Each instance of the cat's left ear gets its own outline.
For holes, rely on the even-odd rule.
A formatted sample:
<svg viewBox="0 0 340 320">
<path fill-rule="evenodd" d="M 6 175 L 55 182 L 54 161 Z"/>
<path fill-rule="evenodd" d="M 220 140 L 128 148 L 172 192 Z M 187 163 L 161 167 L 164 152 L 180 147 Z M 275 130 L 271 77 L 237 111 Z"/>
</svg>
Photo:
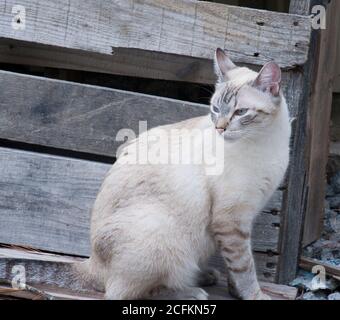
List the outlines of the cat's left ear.
<svg viewBox="0 0 340 320">
<path fill-rule="evenodd" d="M 215 72 L 218 77 L 218 80 L 221 82 L 228 80 L 227 75 L 228 72 L 236 68 L 236 66 L 231 60 L 224 49 L 218 48 L 215 53 L 215 57 L 214 61 L 215 67 Z"/>
<path fill-rule="evenodd" d="M 266 64 L 265 64 L 255 81 L 254 84 L 255 87 L 264 92 L 268 92 L 272 94 L 272 95 L 276 97 L 279 96 L 282 77 L 280 67 L 274 62 L 270 62 Z"/>
</svg>

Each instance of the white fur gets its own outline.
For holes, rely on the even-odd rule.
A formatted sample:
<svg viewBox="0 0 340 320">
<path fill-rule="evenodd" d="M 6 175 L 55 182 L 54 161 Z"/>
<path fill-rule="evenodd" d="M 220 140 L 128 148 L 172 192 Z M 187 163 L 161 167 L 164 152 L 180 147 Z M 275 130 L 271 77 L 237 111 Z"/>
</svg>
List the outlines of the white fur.
<svg viewBox="0 0 340 320">
<path fill-rule="evenodd" d="M 127 165 L 123 163 L 116 163 L 107 176 L 99 193 L 93 209 L 91 227 L 92 254 L 90 259 L 82 269 L 87 271 L 89 279 L 97 283 L 97 288 L 105 288 L 107 299 L 133 299 L 147 296 L 151 290 L 164 287 L 185 292 L 195 298 L 195 293 L 200 292 L 199 298 L 206 297 L 195 286 L 195 277 L 210 255 L 215 252 L 216 246 L 211 230 L 212 223 L 231 225 L 241 223 L 241 228 L 250 226 L 256 213 L 260 211 L 280 184 L 288 165 L 290 128 L 288 110 L 283 97 L 281 103 L 271 122 L 260 130 L 235 141 L 223 140 L 224 150 L 224 173 L 218 176 L 207 176 L 203 165 Z M 217 135 L 209 115 L 168 126 L 161 127 L 166 131 L 176 128 L 200 128 Z M 256 77 L 256 73 L 245 68 L 238 68 L 231 71 L 228 76 L 240 85 Z M 257 103 L 268 102 L 270 97 L 253 92 L 254 96 L 249 96 L 250 101 Z M 133 149 L 130 144 L 130 154 L 121 157 L 133 157 Z M 140 141 L 135 140 L 132 146 Z"/>
</svg>

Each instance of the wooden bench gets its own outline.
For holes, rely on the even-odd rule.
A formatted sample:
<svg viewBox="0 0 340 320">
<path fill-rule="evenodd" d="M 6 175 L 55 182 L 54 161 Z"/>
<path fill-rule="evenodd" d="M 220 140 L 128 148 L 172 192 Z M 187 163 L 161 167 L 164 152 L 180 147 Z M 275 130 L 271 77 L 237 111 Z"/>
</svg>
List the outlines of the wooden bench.
<svg viewBox="0 0 340 320">
<path fill-rule="evenodd" d="M 295 277 L 302 243 L 307 244 L 319 237 L 323 212 L 324 178 L 328 147 L 326 143 L 331 104 L 331 72 L 327 73 L 335 59 L 336 46 L 332 45 L 337 29 L 332 27 L 337 18 L 338 4 L 333 1 L 326 5 L 328 30 L 313 30 L 310 12 L 313 5 L 322 4 L 321 0 L 291 0 L 290 13 L 281 13 L 192 0 L 86 1 L 21 0 L 20 4 L 25 7 L 25 20 L 13 16 L 12 10 L 15 0 L 0 1 L 0 65 L 20 65 L 102 73 L 199 84 L 212 84 L 215 80 L 212 65 L 213 51 L 219 46 L 227 49 L 235 62 L 257 69 L 269 60 L 275 60 L 283 69 L 283 87 L 294 122 L 294 130 L 290 168 L 285 181 L 256 221 L 253 234 L 253 246 L 259 279 L 266 282 L 286 284 Z M 115 139 L 118 131 L 123 128 L 130 128 L 138 133 L 139 121 L 147 120 L 149 128 L 209 113 L 207 105 L 132 92 L 0 70 L 0 243 L 32 247 L 41 251 L 65 255 L 86 257 L 90 254 L 89 235 L 90 210 L 103 179 L 115 159 L 116 150 L 122 142 Z M 8 278 L 14 260 L 0 255 L 0 278 Z M 13 28 L 12 21 L 18 24 L 18 28 Z M 22 30 L 20 24 L 26 24 Z"/>
</svg>

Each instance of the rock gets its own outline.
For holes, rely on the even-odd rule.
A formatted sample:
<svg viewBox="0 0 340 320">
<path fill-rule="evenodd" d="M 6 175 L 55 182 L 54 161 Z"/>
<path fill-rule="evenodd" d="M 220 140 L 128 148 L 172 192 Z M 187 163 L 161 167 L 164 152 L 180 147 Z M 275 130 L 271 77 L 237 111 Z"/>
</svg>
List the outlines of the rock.
<svg viewBox="0 0 340 320">
<path fill-rule="evenodd" d="M 340 207 L 340 196 L 338 195 L 328 198 L 330 208 L 333 209 L 338 209 L 339 211 Z"/>
<path fill-rule="evenodd" d="M 302 289 L 310 291 L 312 288 L 312 281 L 315 275 L 306 271 L 300 270 L 298 274 L 298 277 L 290 283 L 290 286 L 296 287 Z"/>
<path fill-rule="evenodd" d="M 302 297 L 302 300 L 327 300 L 327 295 L 323 292 L 320 291 L 316 292 L 309 292 L 305 293 Z"/>
<path fill-rule="evenodd" d="M 335 228 L 337 233 L 340 235 L 340 214 L 338 214 L 336 218 Z"/>
<path fill-rule="evenodd" d="M 338 171 L 331 179 L 330 184 L 335 193 L 340 193 L 340 171 Z"/>
<path fill-rule="evenodd" d="M 332 254 L 334 258 L 334 260 L 340 260 L 340 249 L 334 249 L 333 251 L 332 249 Z"/>
<path fill-rule="evenodd" d="M 333 291 L 339 287 L 339 283 L 334 279 L 333 278 L 327 279 L 322 283 L 320 283 L 320 278 L 315 274 L 308 272 L 300 270 L 298 274 L 298 278 L 297 278 L 290 283 L 290 286 L 293 286 L 297 288 L 305 290 L 309 292 L 319 292 L 322 290 L 326 290 Z"/>
<path fill-rule="evenodd" d="M 324 232 L 325 234 L 336 233 L 337 231 L 337 223 L 338 213 L 332 210 L 326 209 L 325 211 L 324 228 Z"/>
<path fill-rule="evenodd" d="M 328 296 L 328 300 L 340 300 L 340 292 L 335 292 L 337 293 L 334 293 Z"/>
<path fill-rule="evenodd" d="M 339 286 L 339 282 L 333 278 L 329 278 L 331 279 L 326 280 L 326 288 L 331 291 L 335 291 Z"/>
<path fill-rule="evenodd" d="M 327 183 L 326 192 L 326 196 L 327 198 L 335 196 L 335 192 L 332 186 L 328 184 Z"/>
</svg>

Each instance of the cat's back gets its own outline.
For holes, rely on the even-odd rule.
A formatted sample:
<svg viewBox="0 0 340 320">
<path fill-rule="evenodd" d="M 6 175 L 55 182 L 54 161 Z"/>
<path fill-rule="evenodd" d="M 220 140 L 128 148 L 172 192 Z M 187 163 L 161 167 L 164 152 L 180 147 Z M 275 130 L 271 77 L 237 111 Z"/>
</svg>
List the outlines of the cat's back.
<svg viewBox="0 0 340 320">
<path fill-rule="evenodd" d="M 93 212 L 112 212 L 112 209 L 117 210 L 122 207 L 126 207 L 133 206 L 137 203 L 151 203 L 160 202 L 169 207 L 180 204 L 185 204 L 192 207 L 205 207 L 208 200 L 201 196 L 207 194 L 206 189 L 206 182 L 200 166 L 185 165 L 181 164 L 182 159 L 179 159 L 179 163 L 172 163 L 171 155 L 175 153 L 182 148 L 186 144 L 186 140 L 190 140 L 195 129 L 200 130 L 208 123 L 208 116 L 203 116 L 168 125 L 158 127 L 150 130 L 142 134 L 136 139 L 126 144 L 121 150 L 116 162 L 112 167 L 105 178 L 96 200 Z M 159 148 L 167 153 L 167 160 L 158 162 L 159 158 L 152 158 L 155 154 L 159 154 L 154 144 L 158 137 Z M 164 135 L 170 143 L 164 146 Z M 192 196 L 196 194 L 202 195 L 197 197 Z"/>
</svg>

